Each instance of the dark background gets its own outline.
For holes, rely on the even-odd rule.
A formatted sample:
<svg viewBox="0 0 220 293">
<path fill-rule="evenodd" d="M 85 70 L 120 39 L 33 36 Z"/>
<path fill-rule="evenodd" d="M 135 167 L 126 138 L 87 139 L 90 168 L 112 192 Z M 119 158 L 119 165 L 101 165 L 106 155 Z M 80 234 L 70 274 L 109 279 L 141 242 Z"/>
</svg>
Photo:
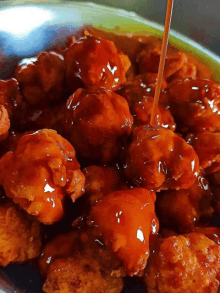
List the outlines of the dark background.
<svg viewBox="0 0 220 293">
<path fill-rule="evenodd" d="M 190 37 L 220 55 L 220 0 L 174 0 L 174 10 L 172 22 L 172 28 Z M 142 16 L 160 23 L 164 23 L 164 20 L 166 8 L 166 0 L 113 0 L 115 1 L 107 0 L 94 0 L 93 2 L 124 9 L 135 12 Z"/>
</svg>

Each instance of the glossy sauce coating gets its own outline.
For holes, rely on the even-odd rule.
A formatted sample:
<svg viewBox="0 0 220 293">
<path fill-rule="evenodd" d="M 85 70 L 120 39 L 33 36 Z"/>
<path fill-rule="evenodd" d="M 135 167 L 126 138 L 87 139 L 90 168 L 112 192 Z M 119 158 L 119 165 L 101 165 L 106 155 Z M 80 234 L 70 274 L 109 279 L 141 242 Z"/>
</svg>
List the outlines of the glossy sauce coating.
<svg viewBox="0 0 220 293">
<path fill-rule="evenodd" d="M 191 233 L 189 234 L 169 237 L 160 241 L 156 250 L 156 252 L 153 256 L 146 271 L 145 282 L 149 293 L 176 293 L 189 292 L 194 293 L 199 292 L 203 293 L 210 292 L 217 292 L 218 290 L 220 275 L 220 258 L 219 260 L 220 246 L 200 233 Z"/>
<path fill-rule="evenodd" d="M 216 172 L 220 170 L 220 133 L 216 133 L 204 132 L 193 136 L 189 135 L 186 139 L 193 147 L 199 158 L 200 166 L 201 170 L 202 170 L 207 174 L 211 174 Z"/>
<path fill-rule="evenodd" d="M 103 91 L 101 90 L 92 92 L 88 92 L 82 89 L 78 89 L 69 99 L 67 103 L 67 121 L 66 126 L 67 136 L 70 142 L 73 144 L 76 149 L 78 156 L 95 161 L 107 162 L 116 158 L 122 147 L 125 143 L 128 136 L 130 136 L 133 119 L 130 113 L 128 105 L 124 98 L 110 91 Z"/>
<path fill-rule="evenodd" d="M 29 213 L 36 216 L 38 220 L 46 224 L 51 224 L 61 219 L 63 215 L 63 201 L 66 195 L 69 195 L 74 202 L 84 191 L 84 183 L 85 179 L 83 174 L 79 169 L 79 164 L 76 159 L 74 149 L 69 142 L 64 139 L 53 130 L 40 130 L 34 133 L 25 135 L 18 141 L 17 146 L 14 152 L 9 152 L 2 157 L 0 161 L 0 183 L 4 188 L 7 196 L 13 198 L 14 202 L 19 204 Z"/>
<path fill-rule="evenodd" d="M 137 186 L 141 186 L 150 189 L 158 190 L 169 189 L 187 189 L 194 183 L 198 175 L 199 167 L 199 160 L 193 148 L 186 143 L 181 137 L 169 130 L 159 127 L 140 126 L 135 129 L 133 136 L 133 140 L 127 150 L 127 155 L 124 167 L 125 174 L 130 181 Z"/>
<path fill-rule="evenodd" d="M 22 94 L 25 98 L 26 102 L 32 105 L 43 104 L 49 104 L 53 101 L 60 100 L 64 92 L 65 82 L 65 73 L 64 60 L 63 56 L 58 54 L 54 52 L 42 52 L 38 57 L 34 58 L 24 59 L 17 67 L 15 71 L 15 76 L 18 81 L 20 85 Z"/>
<path fill-rule="evenodd" d="M 181 131 L 190 131 L 194 132 L 207 130 L 211 132 L 220 131 L 220 121 L 219 117 L 220 113 L 220 85 L 210 80 L 206 80 L 198 79 L 194 80 L 190 79 L 181 80 L 173 84 L 169 89 L 171 106 L 171 111 Z"/>
<path fill-rule="evenodd" d="M 134 189 L 113 192 L 102 198 L 96 205 L 91 208 L 90 221 L 97 231 L 97 234 L 104 238 L 106 246 L 112 249 L 118 258 L 122 260 L 127 274 L 132 276 L 145 268 L 150 251 L 150 245 L 152 240 L 152 236 L 157 234 L 158 228 L 158 222 L 154 211 L 155 193 L 154 193 L 142 188 L 132 188 Z"/>
<path fill-rule="evenodd" d="M 86 181 L 85 182 L 85 195 L 90 205 L 92 205 L 96 203 L 104 196 L 114 191 L 125 189 L 129 188 L 128 187 L 122 177 L 122 175 L 119 170 L 115 167 L 111 167 L 99 166 L 92 165 L 83 169 L 82 171 L 85 176 Z"/>
<path fill-rule="evenodd" d="M 121 52 L 117 50 L 113 42 L 106 40 L 89 36 L 87 36 L 78 40 L 69 47 L 65 53 L 66 76 L 68 87 L 73 91 L 82 86 L 85 85 L 86 88 L 93 89 L 102 88 L 108 90 L 116 90 L 120 84 L 126 81 L 125 75 L 130 66 L 129 58 Z"/>
<path fill-rule="evenodd" d="M 212 206 L 212 202 L 213 198 L 208 181 L 202 176 L 200 174 L 195 182 L 191 187 L 187 189 L 175 190 L 169 190 L 159 193 L 158 192 L 156 207 L 157 205 L 157 211 L 160 222 L 162 225 L 168 228 L 172 228 L 180 232 L 184 233 L 194 231 L 194 227 L 198 224 L 201 219 L 210 219 L 213 215 L 214 210 Z"/>
</svg>

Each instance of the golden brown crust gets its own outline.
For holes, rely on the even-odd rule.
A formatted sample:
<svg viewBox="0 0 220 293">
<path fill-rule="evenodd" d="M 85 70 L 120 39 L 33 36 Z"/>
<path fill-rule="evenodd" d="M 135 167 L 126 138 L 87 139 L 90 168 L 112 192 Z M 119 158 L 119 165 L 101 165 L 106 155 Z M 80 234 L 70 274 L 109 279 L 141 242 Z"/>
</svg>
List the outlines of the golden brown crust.
<svg viewBox="0 0 220 293">
<path fill-rule="evenodd" d="M 204 293 L 208 292 L 216 293 L 218 290 L 220 275 L 220 246 L 216 244 L 202 234 L 196 233 L 192 233 L 190 234 L 182 235 L 170 237 L 160 241 L 155 253 L 152 257 L 150 262 L 147 268 L 144 280 L 149 293 L 181 293 L 186 292 L 197 293 L 199 292 Z"/>
<path fill-rule="evenodd" d="M 17 262 L 21 263 L 37 257 L 39 256 L 41 249 L 41 231 L 39 222 L 25 212 L 20 209 L 14 204 L 7 204 L 0 207 L 0 265 L 5 266 L 12 262 L 12 263 Z"/>
</svg>

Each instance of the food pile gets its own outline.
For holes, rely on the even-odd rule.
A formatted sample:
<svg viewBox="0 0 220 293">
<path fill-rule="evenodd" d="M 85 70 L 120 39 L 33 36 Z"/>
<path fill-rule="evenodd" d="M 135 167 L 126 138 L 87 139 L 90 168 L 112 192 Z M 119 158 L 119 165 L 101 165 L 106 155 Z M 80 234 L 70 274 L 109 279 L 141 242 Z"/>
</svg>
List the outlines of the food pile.
<svg viewBox="0 0 220 293">
<path fill-rule="evenodd" d="M 66 40 L 65 46 L 59 45 L 32 58 L 22 60 L 16 67 L 12 78 L 0 82 L 0 265 L 29 262 L 38 267 L 44 283 L 43 291 L 47 293 L 122 293 L 125 278 L 129 276 L 140 282 L 148 293 L 218 292 L 220 277 L 220 231 L 217 220 L 220 215 L 220 85 L 213 80 L 211 71 L 191 56 L 169 45 L 167 53 L 164 76 L 157 114 L 156 125 L 150 125 L 161 47 L 161 40 L 151 36 L 118 35 L 87 27 L 79 30 Z"/>
</svg>

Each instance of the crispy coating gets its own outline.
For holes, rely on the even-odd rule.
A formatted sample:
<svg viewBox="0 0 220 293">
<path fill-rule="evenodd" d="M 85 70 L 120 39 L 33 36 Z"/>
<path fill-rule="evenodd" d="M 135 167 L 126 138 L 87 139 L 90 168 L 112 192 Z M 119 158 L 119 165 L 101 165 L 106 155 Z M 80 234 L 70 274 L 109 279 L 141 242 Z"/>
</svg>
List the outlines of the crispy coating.
<svg viewBox="0 0 220 293">
<path fill-rule="evenodd" d="M 6 109 L 3 105 L 0 105 L 0 141 L 6 138 L 7 137 L 10 126 L 10 122 L 7 110 Z"/>
<path fill-rule="evenodd" d="M 125 275 L 120 260 L 97 239 L 96 238 L 93 230 L 91 229 L 78 228 L 78 229 L 67 234 L 59 235 L 46 245 L 40 259 L 40 269 L 44 276 L 46 276 L 46 280 L 43 288 L 44 292 L 86 292 L 94 292 L 107 293 L 112 292 L 114 293 L 121 292 L 123 285 L 122 277 Z"/>
<path fill-rule="evenodd" d="M 82 171 L 85 176 L 86 181 L 85 182 L 85 194 L 88 201 L 90 205 L 97 203 L 99 199 L 100 199 L 104 196 L 114 191 L 120 190 L 122 189 L 126 189 L 127 187 L 124 181 L 120 172 L 116 167 L 98 166 L 93 165 L 85 168 Z"/>
<path fill-rule="evenodd" d="M 186 139 L 193 147 L 199 158 L 200 166 L 201 169 L 206 175 L 214 173 L 220 170 L 220 133 L 216 133 L 204 132 L 193 136 L 189 135 Z"/>
<path fill-rule="evenodd" d="M 157 210 L 160 223 L 166 227 L 173 228 L 178 230 L 183 233 L 192 231 L 195 225 L 197 225 L 201 218 L 211 218 L 214 211 L 212 207 L 212 201 L 213 197 L 208 182 L 205 178 L 200 175 L 195 182 L 191 187 L 187 189 L 175 190 L 168 190 L 158 194 L 157 201 Z"/>
<path fill-rule="evenodd" d="M 169 90 L 171 106 L 171 111 L 181 131 L 187 132 L 191 131 L 193 132 L 202 131 L 206 130 L 211 132 L 220 131 L 220 121 L 219 117 L 220 111 L 220 85 L 210 80 L 206 80 L 198 79 L 195 80 L 191 79 L 184 79 L 186 80 L 181 80 L 171 85 Z"/>
<path fill-rule="evenodd" d="M 46 130 L 40 130 L 34 133 L 23 135 L 21 139 L 18 141 L 17 146 L 14 152 L 8 152 L 1 158 L 0 165 L 1 170 L 0 174 L 0 183 L 4 188 L 7 196 L 12 198 L 16 204 L 17 202 L 29 213 L 36 216 L 38 220 L 46 224 L 51 224 L 59 220 L 63 215 L 63 201 L 66 195 L 70 196 L 74 202 L 84 191 L 84 184 L 85 178 L 79 168 L 79 164 L 75 156 L 75 151 L 71 144 L 54 131 L 45 129 Z M 7 172 L 2 171 L 7 169 Z"/>
<path fill-rule="evenodd" d="M 103 88 L 107 90 L 117 90 L 121 83 L 127 81 L 125 76 L 131 64 L 128 57 L 121 52 L 117 50 L 113 42 L 106 40 L 90 36 L 86 36 L 73 43 L 70 47 L 68 47 L 65 53 L 65 60 L 67 84 L 70 89 L 74 92 L 79 87 L 83 87 L 84 84 L 86 88 L 92 89 Z"/>
<path fill-rule="evenodd" d="M 135 129 L 133 140 L 128 149 L 125 164 L 126 168 L 124 170 L 127 177 L 134 185 L 144 187 L 148 189 L 160 190 L 173 189 L 188 189 L 195 181 L 199 171 L 199 160 L 193 148 L 186 143 L 181 137 L 171 131 L 161 127 L 140 126 Z"/>
<path fill-rule="evenodd" d="M 82 89 L 78 89 L 69 99 L 67 103 L 67 122 L 66 124 L 67 136 L 76 149 L 78 155 L 81 157 L 98 162 L 107 162 L 115 159 L 131 132 L 131 128 L 133 120 L 132 116 L 130 113 L 128 105 L 124 98 L 110 91 L 102 91 L 88 92 Z"/>
<path fill-rule="evenodd" d="M 10 263 L 24 262 L 39 256 L 41 248 L 41 231 L 39 222 L 31 216 L 17 207 L 16 205 L 9 203 L 0 206 L 0 266 L 6 266 Z"/>
<path fill-rule="evenodd" d="M 140 52 L 137 56 L 137 60 L 139 67 L 139 71 L 140 73 L 144 73 L 148 72 L 157 73 L 158 71 L 161 52 L 162 43 L 161 39 L 156 38 L 151 36 L 152 37 L 149 37 L 147 41 L 142 47 Z M 164 78 L 166 79 L 170 77 L 182 68 L 185 63 L 187 63 L 187 55 L 173 47 L 169 46 L 167 51 L 165 67 L 164 72 Z"/>
<path fill-rule="evenodd" d="M 149 293 L 181 293 L 185 292 L 198 293 L 206 293 L 208 292 L 217 293 L 218 291 L 220 275 L 220 246 L 200 233 L 190 233 L 190 234 L 175 236 L 163 239 L 159 242 L 156 252 L 153 256 L 147 268 L 145 278 L 144 280 Z"/>
<path fill-rule="evenodd" d="M 97 235 L 101 235 L 104 239 L 106 246 L 110 248 L 123 263 L 126 273 L 131 276 L 137 274 L 145 268 L 150 251 L 149 247 L 154 237 L 158 230 L 158 222 L 154 211 L 155 193 L 142 188 L 134 188 L 132 189 L 113 192 L 102 198 L 97 204 L 92 207 L 90 215 L 89 221 L 95 228 Z"/>
<path fill-rule="evenodd" d="M 33 58 L 25 59 L 18 65 L 15 71 L 15 75 L 20 85 L 22 94 L 27 102 L 32 105 L 36 105 L 49 104 L 55 100 L 61 100 L 64 92 L 65 82 L 65 71 L 64 60 L 63 56 L 51 51 L 52 52 L 42 52 L 37 58 Z"/>
<path fill-rule="evenodd" d="M 197 75 L 197 68 L 195 64 L 191 63 L 187 63 L 183 65 L 182 68 L 177 71 L 172 77 L 171 81 L 172 83 L 178 81 L 178 80 L 182 80 L 187 78 L 196 79 Z"/>
</svg>

